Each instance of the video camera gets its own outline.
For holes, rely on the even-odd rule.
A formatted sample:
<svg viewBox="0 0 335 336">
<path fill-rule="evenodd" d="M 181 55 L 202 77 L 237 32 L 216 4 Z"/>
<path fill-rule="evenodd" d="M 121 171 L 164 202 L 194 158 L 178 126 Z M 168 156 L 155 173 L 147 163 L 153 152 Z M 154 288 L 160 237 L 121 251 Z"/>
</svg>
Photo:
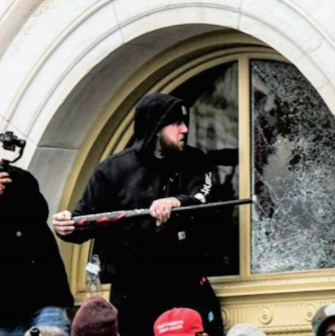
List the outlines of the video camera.
<svg viewBox="0 0 335 336">
<path fill-rule="evenodd" d="M 13 134 L 15 133 L 8 131 L 7 132 L 0 134 L 0 141 L 3 145 L 2 146 L 5 150 L 14 151 L 15 151 L 16 147 L 20 148 L 18 157 L 15 159 L 11 161 L 5 159 L 1 159 L 0 167 L 0 171 L 4 171 L 7 170 L 9 164 L 13 163 L 17 161 L 22 157 L 26 142 L 25 140 L 17 139 L 19 138 Z"/>
</svg>

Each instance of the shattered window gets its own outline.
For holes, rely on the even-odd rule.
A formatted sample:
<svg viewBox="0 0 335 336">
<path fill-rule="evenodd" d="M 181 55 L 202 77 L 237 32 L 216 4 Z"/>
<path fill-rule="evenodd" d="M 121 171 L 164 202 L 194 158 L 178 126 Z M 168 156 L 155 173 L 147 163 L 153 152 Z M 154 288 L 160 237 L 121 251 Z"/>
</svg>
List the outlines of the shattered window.
<svg viewBox="0 0 335 336">
<path fill-rule="evenodd" d="M 258 200 L 252 211 L 252 273 L 267 273 L 315 269 L 334 268 L 335 264 L 335 200 L 334 196 L 335 176 L 335 119 L 316 91 L 293 65 L 275 61 L 252 60 L 251 65 L 251 97 L 253 144 L 253 184 Z"/>
</svg>

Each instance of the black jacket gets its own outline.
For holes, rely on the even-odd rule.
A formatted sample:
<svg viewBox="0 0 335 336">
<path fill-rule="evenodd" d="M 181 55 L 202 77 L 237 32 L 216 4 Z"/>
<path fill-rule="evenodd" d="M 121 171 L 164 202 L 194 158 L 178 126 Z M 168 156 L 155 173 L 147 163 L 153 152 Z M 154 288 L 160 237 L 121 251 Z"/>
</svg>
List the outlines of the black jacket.
<svg viewBox="0 0 335 336">
<path fill-rule="evenodd" d="M 194 195 L 202 193 L 204 201 L 210 192 L 211 184 L 210 174 L 203 167 L 204 153 L 198 149 L 187 146 L 183 152 L 174 154 L 159 160 L 153 155 L 153 151 L 157 132 L 172 121 L 182 104 L 181 100 L 162 94 L 155 94 L 145 97 L 137 108 L 135 119 L 135 134 L 136 140 L 133 146 L 107 159 L 98 166 L 90 179 L 82 198 L 75 208 L 74 215 L 84 215 L 117 210 L 149 208 L 154 200 L 170 196 L 174 196 L 178 198 L 183 206 L 202 203 Z M 188 235 L 192 230 L 190 220 L 171 220 L 165 224 L 162 230 L 157 229 L 155 222 L 152 218 L 137 220 L 116 222 L 111 228 L 97 231 L 79 231 L 61 238 L 69 242 L 81 243 L 91 238 L 96 238 L 95 245 L 100 247 L 97 251 L 103 258 L 103 280 L 110 281 L 110 277 L 116 274 L 136 277 L 140 274 L 161 274 L 174 272 L 179 273 L 187 273 L 197 270 L 195 251 L 190 249 Z M 186 232 L 186 239 L 179 239 L 178 232 Z"/>
<path fill-rule="evenodd" d="M 57 244 L 54 236 L 47 224 L 48 208 L 46 201 L 40 192 L 36 179 L 28 172 L 16 167 L 10 166 L 8 171 L 13 182 L 7 186 L 4 192 L 0 197 L 0 263 L 1 267 L 0 286 L 0 326 L 8 325 L 23 313 L 31 312 L 43 307 L 51 305 L 66 307 L 72 306 L 73 300 L 68 284 L 64 266 L 60 256 Z"/>
</svg>

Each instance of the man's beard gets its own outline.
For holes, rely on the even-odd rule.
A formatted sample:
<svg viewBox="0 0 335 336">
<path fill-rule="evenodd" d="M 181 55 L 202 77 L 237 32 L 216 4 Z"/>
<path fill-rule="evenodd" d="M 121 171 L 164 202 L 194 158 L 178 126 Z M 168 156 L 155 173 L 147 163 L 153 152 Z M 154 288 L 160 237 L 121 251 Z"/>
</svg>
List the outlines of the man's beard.
<svg viewBox="0 0 335 336">
<path fill-rule="evenodd" d="M 183 143 L 175 144 L 177 143 L 172 142 L 168 139 L 166 139 L 163 135 L 160 139 L 161 150 L 163 155 L 167 155 L 175 153 L 182 152 L 183 151 L 186 144 L 186 136 L 182 139 Z"/>
</svg>

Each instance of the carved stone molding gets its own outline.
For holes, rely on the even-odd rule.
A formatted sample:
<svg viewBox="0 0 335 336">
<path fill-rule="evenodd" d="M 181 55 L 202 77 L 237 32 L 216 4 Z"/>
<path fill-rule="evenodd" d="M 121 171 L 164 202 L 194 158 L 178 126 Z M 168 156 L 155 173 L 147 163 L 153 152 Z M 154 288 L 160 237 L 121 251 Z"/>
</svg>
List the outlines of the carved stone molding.
<svg viewBox="0 0 335 336">
<path fill-rule="evenodd" d="M 311 321 L 316 311 L 323 305 L 334 301 L 333 292 L 305 293 L 298 295 L 295 293 L 285 293 L 274 295 L 255 295 L 239 297 L 232 297 L 221 299 L 222 307 L 222 315 L 224 319 L 227 330 L 236 324 L 243 323 L 250 323 L 260 328 L 268 335 L 289 335 L 293 334 L 302 335 L 313 335 Z"/>
<path fill-rule="evenodd" d="M 262 328 L 262 331 L 268 335 L 273 335 L 300 334 L 304 334 L 304 335 L 308 334 L 312 334 L 312 328 L 308 326 L 290 326 L 288 327 Z"/>
<path fill-rule="evenodd" d="M 221 313 L 223 321 L 228 321 L 230 318 L 228 311 L 226 309 L 222 308 L 221 311 Z"/>
<path fill-rule="evenodd" d="M 265 308 L 262 308 L 259 314 L 259 320 L 264 324 L 269 324 L 271 322 L 273 315 L 271 311 L 268 307 L 263 307 Z"/>
<path fill-rule="evenodd" d="M 307 321 L 311 322 L 314 315 L 316 311 L 316 309 L 314 305 L 313 304 L 309 304 L 307 305 L 306 305 L 305 309 L 304 316 Z"/>
</svg>

